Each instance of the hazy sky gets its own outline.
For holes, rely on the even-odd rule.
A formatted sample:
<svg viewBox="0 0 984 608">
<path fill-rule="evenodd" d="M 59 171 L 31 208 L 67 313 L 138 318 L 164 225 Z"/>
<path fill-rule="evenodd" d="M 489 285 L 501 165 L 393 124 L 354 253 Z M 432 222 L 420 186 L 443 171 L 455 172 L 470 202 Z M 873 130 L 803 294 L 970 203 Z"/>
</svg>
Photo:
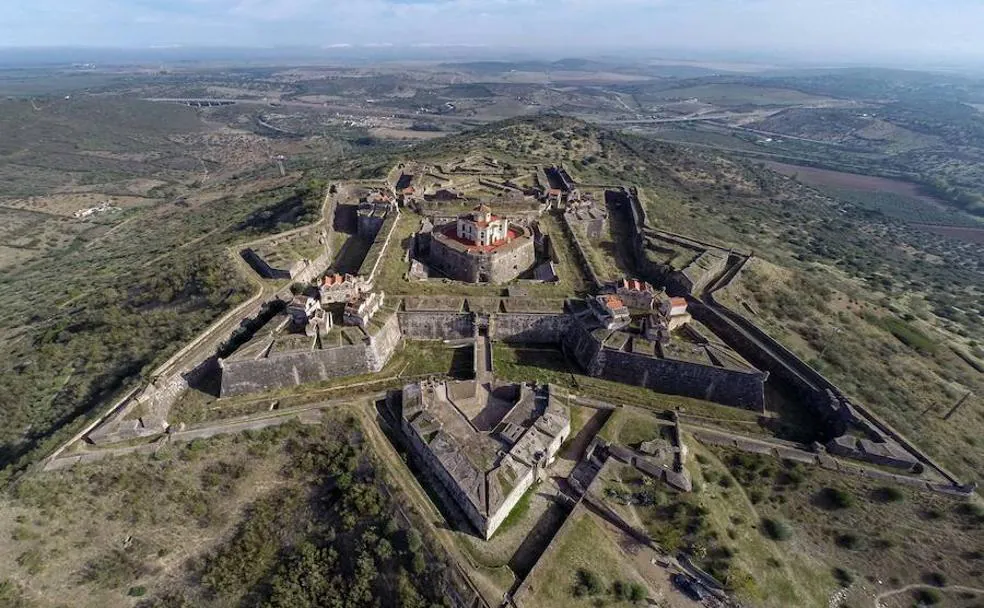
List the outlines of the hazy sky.
<svg viewBox="0 0 984 608">
<path fill-rule="evenodd" d="M 483 46 L 548 47 L 571 52 L 629 47 L 692 50 L 778 51 L 803 56 L 867 57 L 897 55 L 954 58 L 965 56 L 984 57 L 984 0 L 7 0 L 0 16 L 0 46 L 224 46 L 457 44 Z"/>
</svg>

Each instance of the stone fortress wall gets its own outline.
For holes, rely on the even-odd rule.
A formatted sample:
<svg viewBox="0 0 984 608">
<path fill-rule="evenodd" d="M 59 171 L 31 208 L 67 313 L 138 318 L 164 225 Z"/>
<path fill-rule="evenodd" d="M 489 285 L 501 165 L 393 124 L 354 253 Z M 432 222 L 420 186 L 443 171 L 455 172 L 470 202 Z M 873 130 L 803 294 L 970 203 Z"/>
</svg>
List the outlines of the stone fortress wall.
<svg viewBox="0 0 984 608">
<path fill-rule="evenodd" d="M 391 314 L 379 330 L 365 338 L 361 344 L 337 346 L 323 349 L 289 352 L 253 359 L 219 360 L 221 370 L 221 395 L 225 397 L 270 391 L 343 377 L 380 372 L 402 342 L 402 335 L 396 314 Z"/>
<path fill-rule="evenodd" d="M 404 338 L 416 340 L 450 340 L 470 338 L 474 336 L 474 328 L 473 317 L 472 313 L 450 312 L 398 312 L 400 328 Z"/>
<path fill-rule="evenodd" d="M 701 399 L 727 405 L 762 411 L 765 405 L 764 386 L 768 373 L 739 370 L 711 366 L 674 359 L 665 359 L 604 348 L 603 344 L 579 320 L 574 320 L 563 336 L 562 346 L 589 375 L 617 382 L 648 388 L 659 392 Z"/>
<path fill-rule="evenodd" d="M 733 279 L 750 256 L 684 236 L 652 229 L 637 188 L 609 189 L 616 196 L 625 195 L 633 227 L 632 244 L 635 266 L 640 275 L 663 285 L 675 295 L 687 296 L 691 314 L 750 362 L 793 390 L 794 394 L 811 408 L 828 439 L 826 450 L 886 466 L 918 471 L 923 464 L 931 466 L 962 492 L 966 489 L 957 478 L 867 408 L 848 399 L 837 386 L 749 320 L 715 301 L 712 292 Z M 687 269 L 675 270 L 657 263 L 646 255 L 647 234 L 657 234 L 659 238 L 693 248 L 705 248 L 714 255 L 700 255 Z M 575 341 L 570 337 L 571 349 L 579 361 L 604 361 L 615 360 L 619 363 L 595 371 L 615 379 L 627 369 L 620 353 L 605 353 L 599 360 L 595 351 L 604 350 L 587 340 Z M 865 433 L 867 440 L 855 446 L 846 433 L 851 426 Z M 739 392 L 723 398 L 745 402 L 752 394 Z"/>
<path fill-rule="evenodd" d="M 564 333 L 569 330 L 573 318 L 569 314 L 502 313 L 493 315 L 488 334 L 494 340 L 515 343 L 546 344 L 559 344 Z"/>
<path fill-rule="evenodd" d="M 370 372 L 366 345 L 358 344 L 319 350 L 286 353 L 273 357 L 250 360 L 220 361 L 222 371 L 221 392 L 222 397 L 234 396 L 280 389 L 307 383 L 330 380 L 338 377 L 365 374 Z"/>
<path fill-rule="evenodd" d="M 493 340 L 516 344 L 556 345 L 563 348 L 589 375 L 668 393 L 712 401 L 728 405 L 760 410 L 764 407 L 764 384 L 767 374 L 704 365 L 672 359 L 664 359 L 607 349 L 571 313 L 495 313 L 488 315 L 489 337 Z M 402 340 L 460 340 L 474 338 L 476 330 L 476 314 L 467 312 L 400 311 L 391 315 L 380 331 L 363 344 L 286 354 L 263 359 L 222 362 L 222 396 L 237 395 L 272 390 L 345 376 L 377 372 L 385 365 Z"/>
</svg>

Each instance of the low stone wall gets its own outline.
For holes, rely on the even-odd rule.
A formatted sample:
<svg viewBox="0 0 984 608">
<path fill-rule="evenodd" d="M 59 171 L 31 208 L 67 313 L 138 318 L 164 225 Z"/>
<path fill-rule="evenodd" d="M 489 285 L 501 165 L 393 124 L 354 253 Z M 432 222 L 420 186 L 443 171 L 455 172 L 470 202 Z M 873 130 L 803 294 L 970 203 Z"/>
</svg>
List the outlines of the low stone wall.
<svg viewBox="0 0 984 608">
<path fill-rule="evenodd" d="M 308 352 L 288 353 L 264 359 L 227 361 L 219 361 L 222 371 L 221 392 L 222 397 L 262 392 L 353 375 L 366 374 L 372 371 L 369 365 L 368 345 L 361 344 Z"/>
<path fill-rule="evenodd" d="M 510 313 L 506 314 L 496 314 L 490 330 L 490 337 L 495 340 L 520 343 L 560 344 L 564 334 L 570 327 L 572 316 L 565 314 L 527 314 Z"/>
<path fill-rule="evenodd" d="M 405 338 L 417 340 L 445 340 L 469 338 L 474 336 L 473 314 L 469 313 L 423 312 L 398 312 L 400 330 Z"/>
</svg>

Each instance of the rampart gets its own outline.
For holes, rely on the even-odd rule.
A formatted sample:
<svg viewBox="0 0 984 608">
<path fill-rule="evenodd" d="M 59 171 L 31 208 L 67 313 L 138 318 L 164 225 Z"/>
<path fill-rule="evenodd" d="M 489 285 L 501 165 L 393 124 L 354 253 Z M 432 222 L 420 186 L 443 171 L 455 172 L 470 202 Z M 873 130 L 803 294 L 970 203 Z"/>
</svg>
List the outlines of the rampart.
<svg viewBox="0 0 984 608">
<path fill-rule="evenodd" d="M 710 328 L 740 354 L 759 368 L 766 370 L 783 381 L 804 400 L 825 424 L 828 437 L 832 438 L 845 434 L 848 424 L 856 424 L 878 441 L 894 441 L 922 462 L 932 467 L 954 484 L 959 486 L 960 480 L 868 409 L 848 400 L 839 388 L 772 337 L 739 314 L 715 302 L 712 294 L 705 294 L 705 302 L 691 299 L 688 308 L 696 319 Z"/>
<path fill-rule="evenodd" d="M 561 224 L 574 245 L 578 260 L 577 260 L 587 273 L 589 278 L 596 289 L 600 289 L 604 283 L 595 270 L 590 262 L 586 252 L 586 246 L 576 230 L 571 226 L 567 214 L 561 214 Z"/>
<path fill-rule="evenodd" d="M 500 340 L 506 342 L 552 344 L 559 344 L 565 332 L 569 330 L 573 318 L 566 314 L 532 314 L 510 313 L 508 314 L 496 314 L 493 321 L 490 325 L 490 337 L 495 340 Z"/>
<path fill-rule="evenodd" d="M 604 348 L 600 341 L 580 322 L 574 321 L 564 335 L 563 347 L 589 375 L 621 383 L 644 387 L 663 393 L 685 396 L 758 411 L 764 410 L 764 386 L 768 374 L 755 370 L 747 371 L 699 364 L 681 360 L 654 357 Z"/>
<path fill-rule="evenodd" d="M 367 359 L 369 368 L 373 372 L 380 372 L 401 343 L 403 338 L 397 314 L 390 314 L 379 330 L 374 333 L 370 334 L 368 346 Z"/>
<path fill-rule="evenodd" d="M 327 251 L 313 260 L 304 260 L 304 267 L 293 276 L 293 281 L 301 283 L 307 283 L 316 280 L 330 266 L 332 259 L 331 251 Z"/>
<path fill-rule="evenodd" d="M 284 353 L 275 357 L 248 360 L 220 361 L 222 372 L 221 393 L 223 397 L 275 390 L 312 382 L 324 381 L 343 376 L 365 374 L 370 372 L 366 344 L 358 344 L 313 351 Z"/>
<path fill-rule="evenodd" d="M 404 337 L 417 340 L 448 340 L 469 338 L 474 336 L 473 317 L 472 313 L 448 312 L 398 312 L 400 328 Z"/>
</svg>

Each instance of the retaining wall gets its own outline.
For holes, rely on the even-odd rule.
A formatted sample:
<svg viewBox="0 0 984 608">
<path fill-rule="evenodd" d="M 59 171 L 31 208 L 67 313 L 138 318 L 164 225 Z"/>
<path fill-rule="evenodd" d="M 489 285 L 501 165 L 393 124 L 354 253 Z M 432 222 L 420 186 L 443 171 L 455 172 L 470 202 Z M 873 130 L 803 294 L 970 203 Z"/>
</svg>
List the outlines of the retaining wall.
<svg viewBox="0 0 984 608">
<path fill-rule="evenodd" d="M 566 214 L 560 214 L 561 224 L 574 246 L 578 258 L 578 262 L 584 268 L 595 287 L 599 289 L 605 284 L 598 275 L 590 262 L 585 250 L 585 246 L 580 237 L 570 224 Z"/>
<path fill-rule="evenodd" d="M 327 251 L 313 260 L 307 261 L 307 266 L 293 277 L 293 282 L 304 283 L 313 281 L 320 277 L 327 269 L 330 265 L 332 261 L 331 251 Z"/>
</svg>

